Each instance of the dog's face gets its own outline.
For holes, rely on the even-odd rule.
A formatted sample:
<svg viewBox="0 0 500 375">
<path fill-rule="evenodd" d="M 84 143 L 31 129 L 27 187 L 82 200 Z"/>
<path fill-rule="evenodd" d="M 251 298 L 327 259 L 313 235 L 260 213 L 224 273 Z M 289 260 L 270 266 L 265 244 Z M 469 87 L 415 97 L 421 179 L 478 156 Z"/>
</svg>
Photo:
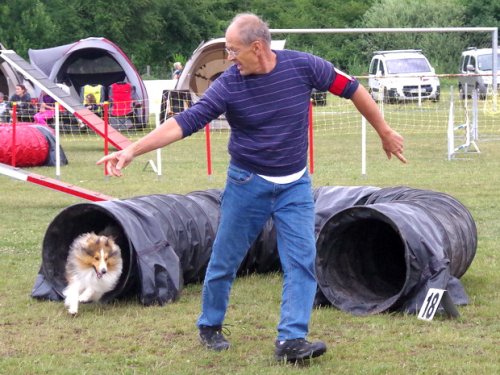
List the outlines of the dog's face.
<svg viewBox="0 0 500 375">
<path fill-rule="evenodd" d="M 102 278 L 107 272 L 115 270 L 121 263 L 121 255 L 120 250 L 112 238 L 105 236 L 100 236 L 92 233 L 82 239 L 84 242 L 81 247 L 81 251 L 78 257 L 81 263 L 94 268 L 97 278 Z"/>
</svg>

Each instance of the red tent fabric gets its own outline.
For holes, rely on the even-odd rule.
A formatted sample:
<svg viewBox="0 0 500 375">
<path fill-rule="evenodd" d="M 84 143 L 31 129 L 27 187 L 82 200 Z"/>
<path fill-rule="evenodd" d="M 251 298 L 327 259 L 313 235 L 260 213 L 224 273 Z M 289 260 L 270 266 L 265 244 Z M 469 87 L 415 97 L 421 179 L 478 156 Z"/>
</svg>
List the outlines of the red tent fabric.
<svg viewBox="0 0 500 375">
<path fill-rule="evenodd" d="M 17 124 L 16 129 L 15 153 L 16 167 L 27 167 L 44 165 L 49 153 L 49 143 L 43 133 L 39 131 L 36 127 Z M 13 151 L 12 143 L 13 137 L 13 127 L 10 125 L 2 125 L 0 128 L 0 162 L 6 164 L 10 165 L 12 161 Z"/>
</svg>

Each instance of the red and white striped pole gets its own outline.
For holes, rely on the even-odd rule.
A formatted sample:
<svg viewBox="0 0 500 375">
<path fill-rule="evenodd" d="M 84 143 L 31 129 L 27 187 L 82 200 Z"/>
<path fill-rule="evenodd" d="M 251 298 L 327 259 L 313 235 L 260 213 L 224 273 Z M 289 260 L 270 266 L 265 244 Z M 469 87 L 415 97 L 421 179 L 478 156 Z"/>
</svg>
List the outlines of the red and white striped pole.
<svg viewBox="0 0 500 375">
<path fill-rule="evenodd" d="M 109 151 L 109 131 L 108 127 L 109 123 L 109 102 L 104 102 L 103 107 L 104 129 L 104 155 L 108 155 Z M 108 176 L 108 170 L 107 166 L 108 162 L 107 161 L 104 165 L 104 172 L 105 176 Z"/>
<path fill-rule="evenodd" d="M 12 145 L 11 149 L 12 151 L 11 160 L 11 164 L 14 168 L 16 165 L 16 135 L 17 115 L 17 103 L 13 102 L 12 114 L 12 118 L 11 116 L 12 122 Z"/>
<path fill-rule="evenodd" d="M 314 142 L 313 121 L 313 110 L 312 99 L 309 104 L 309 128 L 308 126 L 309 134 L 309 158 L 310 160 L 309 173 L 312 174 L 314 173 Z"/>
<path fill-rule="evenodd" d="M 115 200 L 116 198 L 79 187 L 73 184 L 61 182 L 61 181 L 44 176 L 29 172 L 0 163 L 0 173 L 15 179 L 36 184 L 45 187 L 91 201 L 100 201 Z"/>
<path fill-rule="evenodd" d="M 212 164 L 211 151 L 210 132 L 210 124 L 207 124 L 205 127 L 206 150 L 207 168 L 207 172 L 208 176 L 212 176 Z"/>
</svg>

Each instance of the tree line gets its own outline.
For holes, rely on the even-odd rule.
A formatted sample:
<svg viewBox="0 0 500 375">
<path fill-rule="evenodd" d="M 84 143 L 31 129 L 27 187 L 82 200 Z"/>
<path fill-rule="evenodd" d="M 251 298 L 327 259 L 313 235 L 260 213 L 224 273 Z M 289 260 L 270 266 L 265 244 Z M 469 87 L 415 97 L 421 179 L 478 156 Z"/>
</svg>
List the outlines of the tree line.
<svg viewBox="0 0 500 375">
<path fill-rule="evenodd" d="M 431 27 L 497 27 L 500 23 L 500 0 L 426 0 L 412 1 L 390 0 L 275 0 L 271 2 L 267 0 L 187 0 L 182 2 L 171 0 L 99 0 L 88 1 L 77 0 L 3 0 L 0 4 L 0 43 L 27 58 L 29 49 L 41 49 L 67 44 L 88 37 L 104 37 L 117 44 L 129 57 L 141 73 L 148 71 L 156 78 L 163 79 L 170 78 L 173 61 L 185 62 L 202 41 L 224 36 L 225 29 L 233 17 L 239 12 L 253 12 L 263 17 L 273 29 L 314 28 Z M 366 74 L 372 52 L 377 50 L 418 48 L 423 50 L 439 73 L 456 73 L 461 50 L 469 46 L 491 47 L 491 35 L 484 33 L 456 33 L 384 34 L 275 34 L 272 38 L 288 40 L 285 47 L 314 53 L 332 62 L 339 67 L 354 75 Z"/>
</svg>

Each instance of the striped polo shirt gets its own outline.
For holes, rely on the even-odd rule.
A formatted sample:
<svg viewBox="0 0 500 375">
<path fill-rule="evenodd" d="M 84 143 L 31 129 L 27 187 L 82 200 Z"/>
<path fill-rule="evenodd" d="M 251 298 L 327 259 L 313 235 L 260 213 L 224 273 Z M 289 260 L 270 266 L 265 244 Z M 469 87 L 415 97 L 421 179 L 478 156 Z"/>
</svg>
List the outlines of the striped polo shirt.
<svg viewBox="0 0 500 375">
<path fill-rule="evenodd" d="M 276 50 L 277 64 L 270 73 L 242 76 L 234 64 L 229 68 L 216 80 L 209 87 L 200 100 L 187 110 L 176 115 L 176 119 L 186 137 L 203 128 L 206 124 L 224 114 L 231 128 L 228 150 L 233 164 L 254 173 L 269 176 L 286 176 L 300 171 L 306 167 L 308 143 L 308 115 L 311 92 L 313 88 L 323 92 L 329 90 L 343 98 L 350 98 L 359 85 L 357 81 L 334 68 L 330 62 L 308 53 L 288 50 Z"/>
</svg>

